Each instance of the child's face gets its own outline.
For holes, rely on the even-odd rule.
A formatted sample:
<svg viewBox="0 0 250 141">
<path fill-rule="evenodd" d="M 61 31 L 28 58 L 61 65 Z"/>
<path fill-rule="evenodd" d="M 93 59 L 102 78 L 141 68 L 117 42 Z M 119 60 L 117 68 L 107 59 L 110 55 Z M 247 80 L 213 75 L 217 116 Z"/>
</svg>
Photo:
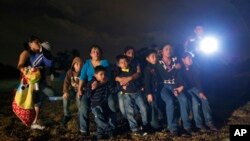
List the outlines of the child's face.
<svg viewBox="0 0 250 141">
<path fill-rule="evenodd" d="M 120 59 L 118 63 L 118 66 L 122 69 L 127 69 L 128 67 L 128 61 L 127 60 L 123 58 L 124 59 Z"/>
<path fill-rule="evenodd" d="M 90 54 L 90 55 L 93 60 L 97 60 L 100 59 L 101 55 L 101 53 L 99 49 L 97 48 L 92 48 Z"/>
<path fill-rule="evenodd" d="M 190 56 L 188 56 L 182 59 L 184 65 L 187 66 L 191 66 L 193 64 L 192 57 Z"/>
<path fill-rule="evenodd" d="M 172 48 L 171 45 L 167 45 L 163 47 L 162 52 L 162 56 L 165 57 L 170 57 L 172 52 Z"/>
<path fill-rule="evenodd" d="M 80 72 L 81 68 L 81 64 L 79 63 L 75 63 L 73 67 L 74 67 L 75 72 L 78 72 L 76 73 Z"/>
<path fill-rule="evenodd" d="M 134 50 L 132 49 L 130 49 L 124 54 L 130 58 L 134 58 Z"/>
<path fill-rule="evenodd" d="M 156 53 L 150 53 L 152 54 L 148 54 L 150 55 L 146 57 L 146 60 L 151 64 L 156 64 L 157 60 L 157 56 Z"/>
<path fill-rule="evenodd" d="M 98 81 L 103 82 L 105 79 L 105 71 L 100 71 L 97 73 L 95 73 L 95 77 L 97 80 Z"/>
</svg>

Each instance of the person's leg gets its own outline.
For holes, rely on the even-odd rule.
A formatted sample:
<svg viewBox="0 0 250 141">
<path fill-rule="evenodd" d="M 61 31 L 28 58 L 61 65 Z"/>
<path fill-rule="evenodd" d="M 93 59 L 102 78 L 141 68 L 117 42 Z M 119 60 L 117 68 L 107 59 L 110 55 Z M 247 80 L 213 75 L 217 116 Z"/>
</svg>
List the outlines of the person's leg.
<svg viewBox="0 0 250 141">
<path fill-rule="evenodd" d="M 189 105 L 188 100 L 185 94 L 186 93 L 181 93 L 177 96 L 178 102 L 179 100 L 180 110 L 181 116 L 183 123 L 183 125 L 186 130 L 191 132 L 192 128 L 191 126 L 191 122 L 189 118 L 189 110 L 190 112 L 189 107 Z"/>
<path fill-rule="evenodd" d="M 34 103 L 35 114 L 35 118 L 31 126 L 31 129 L 38 129 L 42 130 L 46 127 L 45 126 L 39 125 L 37 121 L 38 121 L 40 113 L 40 109 L 42 104 L 42 95 L 41 91 L 35 91 L 33 92 L 34 96 L 34 101 L 35 105 Z"/>
<path fill-rule="evenodd" d="M 166 110 L 167 120 L 168 128 L 172 133 L 174 132 L 178 132 L 177 119 L 175 113 L 175 106 L 174 97 L 171 91 L 168 87 L 169 86 L 165 85 L 164 86 L 161 91 L 161 97 L 163 101 L 164 101 L 166 105 L 166 109 L 164 110 Z"/>
<path fill-rule="evenodd" d="M 77 96 L 76 100 L 77 98 L 78 112 L 80 127 L 80 132 L 83 133 L 88 133 L 89 131 L 88 123 L 89 125 L 88 116 L 89 104 L 89 100 L 86 94 L 83 94 L 80 98 L 80 100 Z"/>
<path fill-rule="evenodd" d="M 134 117 L 134 108 L 133 101 L 134 99 L 132 98 L 132 94 L 124 94 L 124 105 L 126 108 L 125 107 L 126 116 L 128 120 L 131 131 L 134 132 L 138 131 L 138 126 L 137 122 Z"/>
<path fill-rule="evenodd" d="M 110 111 L 111 109 L 110 115 L 111 119 L 110 117 L 111 121 L 110 119 L 110 125 L 112 125 L 112 129 L 115 130 L 117 126 L 117 121 L 116 112 L 118 111 L 117 108 L 115 100 L 114 94 L 109 94 L 108 100 L 108 104 Z"/>
<path fill-rule="evenodd" d="M 135 93 L 134 95 L 135 103 L 139 108 L 139 109 L 141 116 L 143 124 L 143 126 L 147 126 L 148 124 L 147 112 L 146 105 L 143 99 L 143 95 L 140 93 Z"/>
<path fill-rule="evenodd" d="M 201 102 L 199 97 L 197 93 L 198 93 L 197 90 L 196 90 L 193 88 L 188 91 L 191 96 L 192 102 L 192 110 L 194 118 L 195 123 L 197 128 L 201 128 L 199 129 L 203 128 L 203 122 L 201 110 Z"/>
<path fill-rule="evenodd" d="M 159 129 L 161 127 L 159 123 L 159 117 L 157 104 L 157 100 L 154 95 L 154 98 L 152 102 L 152 103 L 149 104 L 151 110 L 149 111 L 151 111 L 150 116 L 151 116 L 150 125 L 155 129 Z"/>
<path fill-rule="evenodd" d="M 121 113 L 124 119 L 125 117 L 126 119 L 126 114 L 124 104 L 124 94 L 121 93 L 123 92 L 119 92 L 118 95 L 119 108 Z"/>
</svg>

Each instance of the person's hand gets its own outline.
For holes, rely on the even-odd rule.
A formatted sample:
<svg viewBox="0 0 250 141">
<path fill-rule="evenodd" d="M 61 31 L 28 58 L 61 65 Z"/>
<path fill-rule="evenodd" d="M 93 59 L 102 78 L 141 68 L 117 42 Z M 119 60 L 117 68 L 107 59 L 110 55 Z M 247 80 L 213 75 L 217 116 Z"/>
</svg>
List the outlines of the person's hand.
<svg viewBox="0 0 250 141">
<path fill-rule="evenodd" d="M 126 79 L 125 81 L 125 77 L 122 77 L 120 81 L 120 85 L 123 86 L 127 84 Z"/>
<path fill-rule="evenodd" d="M 63 99 L 66 100 L 69 98 L 69 93 L 64 93 L 63 95 Z"/>
<path fill-rule="evenodd" d="M 130 77 L 125 77 L 124 79 L 126 80 L 124 80 L 126 84 L 132 80 L 132 79 L 131 75 Z"/>
<path fill-rule="evenodd" d="M 77 96 L 79 99 L 82 95 L 82 91 L 80 90 L 78 90 L 77 95 Z"/>
<path fill-rule="evenodd" d="M 153 99 L 153 98 L 152 94 L 148 94 L 147 97 L 147 99 L 148 103 L 152 103 Z"/>
<path fill-rule="evenodd" d="M 179 87 L 174 89 L 174 95 L 177 96 L 183 91 L 184 87 L 182 86 Z"/>
<path fill-rule="evenodd" d="M 202 93 L 199 93 L 200 98 L 204 100 L 208 99 L 207 98 L 204 93 L 200 92 Z"/>
<path fill-rule="evenodd" d="M 176 97 L 180 94 L 179 93 L 177 89 L 174 89 L 173 93 Z"/>
<path fill-rule="evenodd" d="M 98 84 L 97 80 L 96 82 L 95 80 L 91 85 L 91 89 L 93 90 L 97 88 Z"/>
<path fill-rule="evenodd" d="M 180 69 L 181 67 L 181 66 L 178 62 L 175 66 L 175 69 Z"/>
</svg>

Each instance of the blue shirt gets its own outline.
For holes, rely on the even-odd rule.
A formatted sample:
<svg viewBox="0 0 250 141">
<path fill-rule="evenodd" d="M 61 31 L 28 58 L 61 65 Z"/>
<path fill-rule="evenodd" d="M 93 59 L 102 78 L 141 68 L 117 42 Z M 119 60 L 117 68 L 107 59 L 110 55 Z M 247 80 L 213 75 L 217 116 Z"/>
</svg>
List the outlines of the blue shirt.
<svg viewBox="0 0 250 141">
<path fill-rule="evenodd" d="M 80 76 L 80 80 L 83 80 L 87 82 L 91 81 L 93 76 L 94 76 L 94 67 L 92 63 L 91 64 L 91 59 L 87 59 L 85 63 L 81 70 Z M 105 60 L 101 60 L 100 65 L 101 66 L 105 67 L 107 69 L 106 73 L 108 78 L 110 76 L 109 65 L 108 61 L 104 59 Z"/>
</svg>

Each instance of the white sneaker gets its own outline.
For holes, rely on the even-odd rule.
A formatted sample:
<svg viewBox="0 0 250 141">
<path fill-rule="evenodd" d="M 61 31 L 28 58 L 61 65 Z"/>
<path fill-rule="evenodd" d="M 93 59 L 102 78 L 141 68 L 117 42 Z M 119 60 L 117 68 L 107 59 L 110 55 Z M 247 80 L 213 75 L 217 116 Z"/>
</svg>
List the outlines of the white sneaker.
<svg viewBox="0 0 250 141">
<path fill-rule="evenodd" d="M 32 129 L 36 129 L 41 130 L 45 129 L 45 126 L 40 125 L 36 123 L 32 123 L 31 128 Z"/>
</svg>

